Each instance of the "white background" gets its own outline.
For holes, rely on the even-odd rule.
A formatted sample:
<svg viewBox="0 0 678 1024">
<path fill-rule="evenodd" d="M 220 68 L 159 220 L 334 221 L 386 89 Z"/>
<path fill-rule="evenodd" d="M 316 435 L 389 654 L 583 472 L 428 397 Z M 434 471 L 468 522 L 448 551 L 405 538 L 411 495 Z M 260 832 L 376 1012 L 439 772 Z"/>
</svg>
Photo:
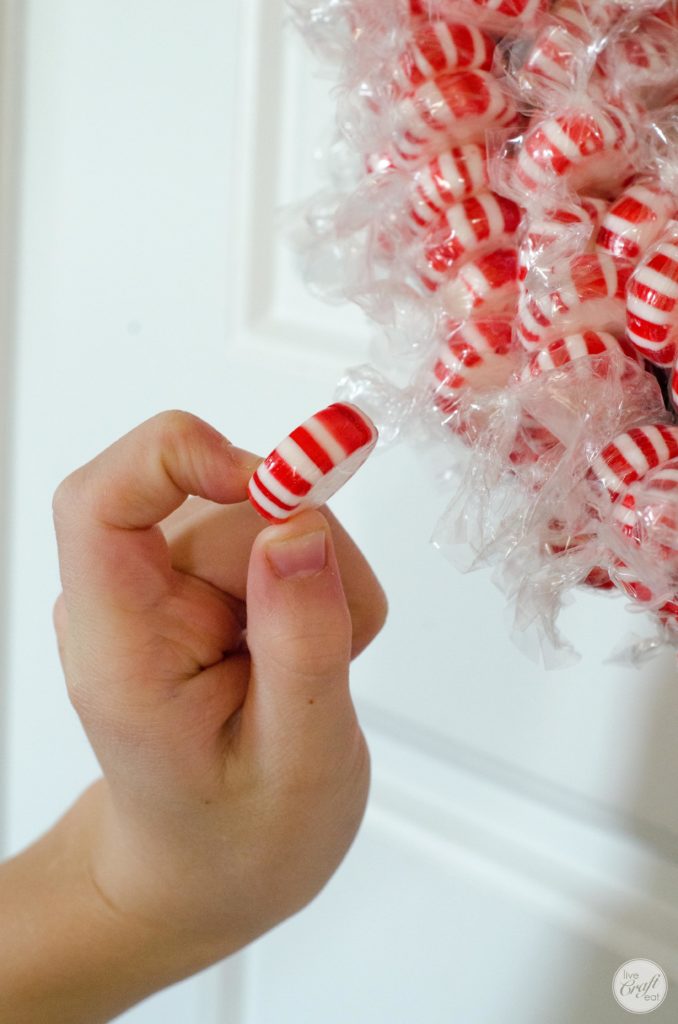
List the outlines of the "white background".
<svg viewBox="0 0 678 1024">
<path fill-rule="evenodd" d="M 142 420 L 163 408 L 184 407 L 209 420 L 244 447 L 265 454 L 289 428 L 329 400 L 344 368 L 365 358 L 367 331 L 356 311 L 328 309 L 306 294 L 275 232 L 276 209 L 314 189 L 313 145 L 328 133 L 333 103 L 275 0 L 3 0 L 2 233 L 3 486 L 0 495 L 5 590 L 1 774 L 5 853 L 15 852 L 48 827 L 98 771 L 65 693 L 51 630 L 51 608 L 59 589 L 50 497 L 63 476 Z M 583 594 L 564 619 L 584 658 L 576 668 L 550 674 L 525 659 L 508 640 L 503 598 L 483 575 L 462 577 L 429 545 L 429 536 L 450 495 L 418 453 L 398 446 L 374 458 L 332 504 L 379 572 L 391 601 L 385 633 L 355 665 L 353 689 L 372 749 L 374 784 L 365 826 L 341 870 L 310 908 L 222 966 L 155 997 L 123 1017 L 132 1024 L 452 1024 L 601 1024 L 628 1019 L 611 997 L 612 974 L 623 961 L 643 955 L 660 962 L 670 978 L 669 995 L 653 1021 L 675 1020 L 678 1012 L 678 689 L 673 659 L 667 653 L 638 671 L 603 661 L 633 622 L 620 602 Z"/>
</svg>

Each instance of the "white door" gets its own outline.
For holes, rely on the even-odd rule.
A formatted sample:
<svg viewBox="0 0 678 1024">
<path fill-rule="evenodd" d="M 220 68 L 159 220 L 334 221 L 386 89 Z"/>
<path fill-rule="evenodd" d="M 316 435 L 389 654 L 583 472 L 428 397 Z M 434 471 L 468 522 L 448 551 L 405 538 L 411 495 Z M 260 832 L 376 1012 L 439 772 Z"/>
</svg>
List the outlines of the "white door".
<svg viewBox="0 0 678 1024">
<path fill-rule="evenodd" d="M 239 444 L 264 454 L 296 422 L 330 399 L 342 369 L 365 358 L 367 331 L 356 311 L 326 308 L 307 295 L 275 233 L 276 209 L 314 189 L 313 145 L 327 135 L 333 105 L 294 31 L 284 28 L 283 0 L 0 0 L 5 31 L 3 75 L 14 82 L 20 132 L 13 141 L 7 108 L 2 123 L 2 169 L 14 173 L 17 237 L 3 217 L 3 270 L 17 262 L 16 315 L 3 303 L 6 480 L 1 492 L 6 587 L 2 754 L 5 853 L 16 851 L 49 826 L 98 770 L 65 692 L 51 631 L 51 607 L 59 587 L 50 498 L 61 477 L 160 408 L 185 407 L 215 424 Z M 627 1018 L 610 994 L 614 970 L 627 959 L 651 957 L 669 974 L 669 995 L 652 1020 L 678 1019 L 678 685 L 673 658 L 667 654 L 636 671 L 603 661 L 632 621 L 619 602 L 582 594 L 564 621 L 585 657 L 575 669 L 549 674 L 527 661 L 508 640 L 501 596 L 484 576 L 461 577 L 427 542 L 449 496 L 419 453 L 398 446 L 374 458 L 332 504 L 377 569 L 391 600 L 390 620 L 381 638 L 356 662 L 352 685 L 373 755 L 373 789 L 365 824 L 344 865 L 311 907 L 220 967 L 157 996 L 124 1016 L 132 1024 L 608 1024 Z"/>
</svg>

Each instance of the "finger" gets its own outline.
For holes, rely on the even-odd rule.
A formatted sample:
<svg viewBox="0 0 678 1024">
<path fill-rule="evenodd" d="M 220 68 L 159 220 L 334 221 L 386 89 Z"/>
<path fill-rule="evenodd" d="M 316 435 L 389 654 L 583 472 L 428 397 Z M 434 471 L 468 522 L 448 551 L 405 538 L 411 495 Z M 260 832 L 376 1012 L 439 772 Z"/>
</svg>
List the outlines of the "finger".
<svg viewBox="0 0 678 1024">
<path fill-rule="evenodd" d="M 195 499 L 186 505 L 194 505 L 192 514 L 179 519 L 170 518 L 163 525 L 169 545 L 172 564 L 177 570 L 203 578 L 241 601 L 245 600 L 250 551 L 256 539 L 268 526 L 247 502 L 224 507 Z M 387 612 L 387 600 L 378 580 L 359 548 L 326 505 L 322 513 L 330 527 L 346 599 L 353 623 L 352 658 L 364 650 L 383 626 Z"/>
<path fill-rule="evenodd" d="M 248 643 L 252 664 L 250 687 L 243 712 L 243 727 L 255 728 L 277 747 L 276 738 L 287 749 L 300 734 L 310 734 L 316 743 L 356 725 L 348 688 L 348 674 L 351 646 L 351 622 L 328 523 L 321 513 L 308 510 L 283 525 L 265 528 L 255 540 L 251 554 L 247 587 Z"/>
<path fill-rule="evenodd" d="M 253 466 L 251 455 L 232 446 L 226 438 L 202 420 L 185 412 L 169 411 L 147 420 L 64 480 L 54 495 L 54 515 L 65 599 L 69 609 L 76 603 L 82 611 L 95 604 L 124 606 L 127 612 L 154 606 L 171 586 L 172 572 L 167 545 L 158 524 L 192 494 L 219 503 L 243 501 Z"/>
<path fill-rule="evenodd" d="M 196 496 L 189 496 L 183 503 L 160 522 L 161 527 L 166 536 L 174 530 L 186 524 L 196 518 L 202 510 L 213 507 L 213 503 Z"/>
</svg>

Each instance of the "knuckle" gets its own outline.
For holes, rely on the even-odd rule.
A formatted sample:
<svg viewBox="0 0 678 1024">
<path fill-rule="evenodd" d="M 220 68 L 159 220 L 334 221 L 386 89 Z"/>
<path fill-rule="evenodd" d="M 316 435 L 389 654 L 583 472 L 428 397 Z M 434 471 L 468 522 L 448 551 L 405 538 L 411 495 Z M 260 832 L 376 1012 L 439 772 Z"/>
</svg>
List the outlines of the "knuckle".
<svg viewBox="0 0 678 1024">
<path fill-rule="evenodd" d="M 159 435 L 161 440 L 173 444 L 183 439 L 190 439 L 199 430 L 204 428 L 204 422 L 197 416 L 187 411 L 179 409 L 169 409 L 156 414 L 152 421 Z"/>
<path fill-rule="evenodd" d="M 171 409 L 160 413 L 154 418 L 155 444 L 160 454 L 161 461 L 167 474 L 173 478 L 179 467 L 185 472 L 189 472 L 193 478 L 202 479 L 205 451 L 214 438 L 221 437 L 216 430 L 198 416 L 180 409 Z"/>
</svg>

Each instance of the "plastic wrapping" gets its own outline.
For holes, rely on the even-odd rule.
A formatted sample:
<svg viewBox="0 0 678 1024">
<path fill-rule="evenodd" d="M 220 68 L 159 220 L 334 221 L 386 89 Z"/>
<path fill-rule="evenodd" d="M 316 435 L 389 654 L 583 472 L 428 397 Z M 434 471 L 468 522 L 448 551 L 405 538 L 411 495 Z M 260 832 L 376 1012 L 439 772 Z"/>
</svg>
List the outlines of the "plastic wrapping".
<svg viewBox="0 0 678 1024">
<path fill-rule="evenodd" d="M 465 568 L 490 564 L 514 607 L 516 633 L 535 632 L 543 658 L 552 665 L 570 657 L 573 649 L 557 628 L 558 609 L 577 585 L 624 596 L 635 609 L 651 612 L 658 634 L 628 654 L 639 660 L 665 641 L 678 646 L 678 382 L 678 5 L 672 0 L 449 0 L 293 0 L 296 19 L 311 42 L 337 69 L 338 184 L 308 205 L 303 254 L 309 280 L 326 298 L 356 301 L 379 328 L 371 365 L 351 369 L 340 385 L 340 396 L 370 411 L 387 443 L 410 436 L 445 451 L 444 481 L 460 483 L 434 531 L 434 542 Z"/>
</svg>

